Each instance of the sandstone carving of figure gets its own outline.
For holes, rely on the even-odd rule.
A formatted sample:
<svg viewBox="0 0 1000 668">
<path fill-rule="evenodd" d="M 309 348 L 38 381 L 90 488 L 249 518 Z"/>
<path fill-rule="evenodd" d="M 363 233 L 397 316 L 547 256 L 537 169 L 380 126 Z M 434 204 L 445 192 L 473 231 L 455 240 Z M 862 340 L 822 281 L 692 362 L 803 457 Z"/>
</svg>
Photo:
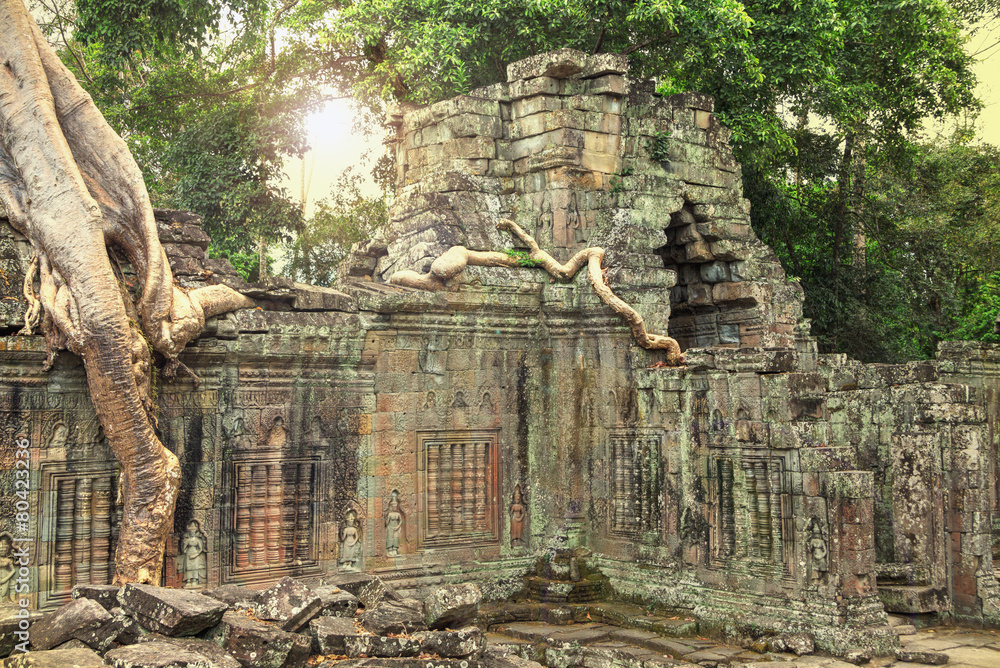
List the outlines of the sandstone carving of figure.
<svg viewBox="0 0 1000 668">
<path fill-rule="evenodd" d="M 53 429 L 52 435 L 47 446 L 50 449 L 65 447 L 68 439 L 68 427 L 62 422 L 58 422 Z"/>
<path fill-rule="evenodd" d="M 386 552 L 388 556 L 398 556 L 399 541 L 405 519 L 399 505 L 399 494 L 398 490 L 393 490 L 391 496 L 387 512 L 385 517 L 386 537 Z"/>
<path fill-rule="evenodd" d="M 197 589 L 203 587 L 207 580 L 207 537 L 201 530 L 198 520 L 192 520 L 188 523 L 186 532 L 181 541 L 182 565 L 184 588 L 189 589 Z"/>
<path fill-rule="evenodd" d="M 828 571 L 828 549 L 820 521 L 814 517 L 810 522 L 809 529 L 810 537 L 807 543 L 807 548 L 810 556 L 811 576 L 812 579 L 818 579 L 822 572 Z"/>
<path fill-rule="evenodd" d="M 513 500 L 510 509 L 510 522 L 511 546 L 518 546 L 524 544 L 523 537 L 523 532 L 526 515 L 526 509 L 524 504 L 520 485 L 516 485 L 513 494 Z"/>
<path fill-rule="evenodd" d="M 8 600 L 15 600 L 13 584 L 13 580 L 16 570 L 12 554 L 12 541 L 9 536 L 5 535 L 0 536 L 0 602 Z"/>
<path fill-rule="evenodd" d="M 339 563 L 345 570 L 357 570 L 360 559 L 362 543 L 360 530 L 357 520 L 357 516 L 354 510 L 349 510 L 346 515 L 344 527 L 341 529 Z"/>
<path fill-rule="evenodd" d="M 287 432 L 284 426 L 282 417 L 276 416 L 267 437 L 267 446 L 272 447 L 283 447 L 287 440 Z"/>
</svg>

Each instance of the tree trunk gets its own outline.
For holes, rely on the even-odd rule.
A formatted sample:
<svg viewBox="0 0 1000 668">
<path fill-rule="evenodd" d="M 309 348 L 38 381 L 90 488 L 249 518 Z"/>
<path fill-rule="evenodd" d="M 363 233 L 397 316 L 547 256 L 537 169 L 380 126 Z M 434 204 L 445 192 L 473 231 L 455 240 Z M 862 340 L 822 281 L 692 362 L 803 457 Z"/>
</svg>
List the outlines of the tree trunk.
<svg viewBox="0 0 1000 668">
<path fill-rule="evenodd" d="M 845 145 L 838 177 L 838 197 L 834 220 L 833 265 L 832 269 L 835 274 L 839 273 L 845 245 L 845 237 L 849 233 L 851 225 L 849 219 L 849 201 L 852 189 L 851 185 L 853 154 L 855 139 L 854 133 L 848 133 L 845 139 Z"/>
<path fill-rule="evenodd" d="M 121 467 L 124 508 L 117 551 L 115 582 L 160 583 L 166 541 L 172 529 L 174 508 L 180 481 L 178 460 L 155 437 L 151 413 L 149 344 L 168 358 L 168 376 L 177 365 L 176 356 L 203 327 L 205 317 L 253 303 L 222 285 L 186 292 L 175 286 L 158 234 L 143 179 L 124 142 L 113 132 L 91 100 L 53 52 L 20 0 L 0 0 L 0 23 L 4 28 L 4 39 L 0 41 L 0 199 L 13 225 L 29 238 L 38 260 L 41 305 L 45 313 L 43 326 L 51 354 L 63 346 L 83 358 L 88 385 L 100 424 Z M 107 247 L 120 249 L 140 278 L 143 290 L 136 306 L 142 329 L 133 323 L 108 257 Z"/>
</svg>

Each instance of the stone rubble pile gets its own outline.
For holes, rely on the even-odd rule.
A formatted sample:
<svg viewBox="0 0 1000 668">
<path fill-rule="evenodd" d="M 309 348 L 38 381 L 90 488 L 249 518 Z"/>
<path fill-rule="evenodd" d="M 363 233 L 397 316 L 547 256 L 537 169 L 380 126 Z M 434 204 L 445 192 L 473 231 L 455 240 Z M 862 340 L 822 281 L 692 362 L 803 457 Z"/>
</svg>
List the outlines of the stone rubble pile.
<svg viewBox="0 0 1000 668">
<path fill-rule="evenodd" d="M 110 665 L 116 668 L 298 668 L 310 667 L 447 668 L 538 668 L 538 664 L 510 656 L 498 648 L 487 648 L 484 633 L 471 623 L 478 613 L 481 593 L 475 584 L 447 585 L 434 589 L 424 601 L 400 596 L 377 577 L 362 573 L 331 577 L 324 584 L 309 584 L 287 577 L 262 592 L 231 584 L 203 592 L 130 584 L 120 588 L 108 585 L 84 585 L 73 588 L 74 600 L 34 622 L 30 629 L 30 653 L 14 652 L 0 667 L 87 668 Z"/>
</svg>

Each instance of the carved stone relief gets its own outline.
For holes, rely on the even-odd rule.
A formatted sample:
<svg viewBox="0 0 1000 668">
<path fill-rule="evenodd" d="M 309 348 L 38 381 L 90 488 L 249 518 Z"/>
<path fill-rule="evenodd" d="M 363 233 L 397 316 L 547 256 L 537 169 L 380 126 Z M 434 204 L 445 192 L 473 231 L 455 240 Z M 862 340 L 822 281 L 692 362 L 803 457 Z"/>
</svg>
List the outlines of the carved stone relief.
<svg viewBox="0 0 1000 668">
<path fill-rule="evenodd" d="M 316 561 L 315 534 L 316 524 L 313 500 L 318 498 L 318 462 L 310 460 L 261 460 L 234 462 L 235 496 L 232 513 L 234 536 L 229 572 L 231 576 L 256 573 L 266 574 L 276 569 L 315 565 Z"/>
<path fill-rule="evenodd" d="M 208 568 L 207 556 L 208 550 L 208 540 L 197 520 L 192 520 L 187 524 L 187 529 L 180 542 L 180 552 L 179 565 L 183 576 L 184 588 L 189 589 L 199 589 L 205 587 L 207 582 Z"/>
<path fill-rule="evenodd" d="M 621 433 L 610 436 L 610 445 L 612 512 L 610 526 L 612 535 L 636 536 L 660 530 L 662 516 L 662 468 L 660 458 L 661 435 L 657 434 Z"/>
<path fill-rule="evenodd" d="M 108 584 L 113 576 L 114 552 L 121 511 L 116 505 L 117 489 L 117 474 L 111 470 L 69 470 L 63 465 L 43 467 L 43 488 L 55 492 L 42 497 L 42 517 L 49 518 L 48 549 L 44 567 L 47 571 L 46 579 L 52 584 L 45 603 L 51 600 L 68 600 L 72 587 L 77 584 Z"/>
<path fill-rule="evenodd" d="M 418 436 L 418 452 L 425 465 L 422 471 L 422 535 L 424 546 L 495 542 L 499 539 L 498 478 L 498 460 L 496 431 L 467 431 L 421 432 Z"/>
</svg>

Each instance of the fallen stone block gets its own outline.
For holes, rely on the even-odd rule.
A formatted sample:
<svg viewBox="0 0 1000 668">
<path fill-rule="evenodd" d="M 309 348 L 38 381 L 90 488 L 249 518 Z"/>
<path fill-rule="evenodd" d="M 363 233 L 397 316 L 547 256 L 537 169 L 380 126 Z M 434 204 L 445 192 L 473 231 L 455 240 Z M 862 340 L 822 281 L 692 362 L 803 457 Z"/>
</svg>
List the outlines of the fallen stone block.
<svg viewBox="0 0 1000 668">
<path fill-rule="evenodd" d="M 481 662 L 467 659 L 424 659 L 413 657 L 389 658 L 374 657 L 376 658 L 364 658 L 340 660 L 327 660 L 320 664 L 317 668 L 486 668 Z M 514 666 L 506 667 L 497 665 L 496 668 L 541 668 L 540 663 L 533 666 Z"/>
<path fill-rule="evenodd" d="M 896 649 L 895 654 L 897 661 L 930 665 L 944 665 L 948 663 L 949 659 L 948 655 L 940 652 L 928 651 L 917 651 L 901 649 Z"/>
<path fill-rule="evenodd" d="M 356 613 L 360 604 L 359 599 L 353 594 L 334 585 L 323 585 L 312 589 L 321 598 L 323 606 L 321 614 L 325 616 L 340 617 L 353 617 Z"/>
<path fill-rule="evenodd" d="M 139 639 L 139 643 L 155 643 L 159 646 L 168 646 L 177 648 L 182 651 L 202 655 L 211 661 L 212 668 L 240 668 L 240 663 L 217 644 L 209 640 L 185 637 L 170 637 L 159 634 L 151 633 Z"/>
<path fill-rule="evenodd" d="M 443 586 L 434 590 L 423 602 L 423 613 L 425 625 L 432 629 L 439 629 L 447 627 L 461 627 L 469 623 L 477 614 L 482 595 L 478 586 L 471 583 L 464 584 Z"/>
<path fill-rule="evenodd" d="M 202 594 L 185 590 L 161 588 L 149 585 L 127 584 L 119 591 L 118 599 L 124 612 L 133 618 L 143 627 L 168 636 L 194 635 L 219 623 L 228 606 L 220 601 Z"/>
<path fill-rule="evenodd" d="M 412 638 L 383 636 L 379 635 L 356 635 L 344 637 L 345 653 L 349 658 L 372 657 L 413 657 L 419 654 L 421 647 L 420 641 Z"/>
<path fill-rule="evenodd" d="M 326 655 L 330 654 L 341 655 L 346 655 L 345 638 L 361 635 L 351 618 L 322 616 L 311 620 L 310 629 L 314 639 L 313 648 L 315 653 Z"/>
<path fill-rule="evenodd" d="M 131 617 L 127 615 L 119 608 L 114 608 L 114 612 L 110 621 L 93 631 L 80 638 L 88 647 L 102 654 L 121 645 L 127 645 L 136 643 L 145 635 L 150 634 L 149 630 L 142 627 Z"/>
<path fill-rule="evenodd" d="M 204 590 L 202 593 L 226 604 L 232 608 L 253 606 L 257 602 L 260 592 L 240 585 L 223 585 L 212 589 Z"/>
<path fill-rule="evenodd" d="M 121 587 L 113 585 L 100 585 L 82 584 L 73 586 L 72 593 L 72 599 L 85 598 L 96 601 L 109 611 L 118 606 L 117 595 Z"/>
<path fill-rule="evenodd" d="M 856 665 L 863 665 L 868 663 L 873 657 L 873 651 L 866 649 L 859 648 L 857 649 L 852 649 L 847 651 L 842 658 L 843 661 Z"/>
<path fill-rule="evenodd" d="M 486 648 L 480 660 L 481 664 L 484 668 L 542 668 L 543 664 L 518 656 L 495 647 L 490 646 Z"/>
<path fill-rule="evenodd" d="M 815 651 L 814 641 L 811 635 L 804 633 L 796 633 L 782 636 L 785 646 L 787 650 L 799 656 L 811 654 Z"/>
<path fill-rule="evenodd" d="M 86 636 L 111 620 L 112 616 L 101 604 L 89 599 L 77 599 L 66 604 L 32 624 L 30 630 L 31 649 L 36 650 L 49 650 L 73 638 L 84 640 Z"/>
<path fill-rule="evenodd" d="M 98 654 L 89 649 L 73 648 L 75 649 L 59 649 L 43 651 L 33 651 L 26 653 L 19 652 L 0 662 L 0 667 L 5 668 L 106 668 L 106 664 Z"/>
<path fill-rule="evenodd" d="M 25 641 L 24 635 L 17 636 L 28 632 L 20 628 L 21 621 L 31 623 L 33 615 L 36 619 L 39 613 L 30 613 L 27 620 L 19 616 L 21 608 L 14 604 L 0 604 L 0 657 L 4 657 L 14 651 L 16 644 Z"/>
<path fill-rule="evenodd" d="M 223 614 L 222 622 L 211 633 L 211 639 L 223 648 L 245 668 L 297 668 L 304 665 L 311 647 L 311 639 L 307 636 L 286 632 L 267 623 L 255 620 L 235 611 L 228 611 Z"/>
<path fill-rule="evenodd" d="M 414 638 L 420 643 L 421 651 L 449 658 L 463 658 L 472 657 L 477 658 L 481 656 L 486 646 L 486 641 L 483 633 L 478 627 L 467 627 L 453 631 L 430 631 L 414 634 Z"/>
<path fill-rule="evenodd" d="M 424 619 L 421 603 L 413 599 L 404 599 L 400 601 L 384 601 L 373 608 L 367 609 L 358 618 L 359 623 L 368 631 L 374 634 L 381 635 L 405 633 L 410 633 L 427 629 Z"/>
<path fill-rule="evenodd" d="M 284 577 L 272 587 L 260 593 L 255 608 L 260 619 L 282 622 L 282 630 L 296 632 L 307 624 L 310 620 L 319 615 L 323 608 L 323 601 L 309 587 L 288 577 Z"/>
<path fill-rule="evenodd" d="M 354 595 L 365 608 L 373 608 L 384 600 L 398 601 L 402 598 L 379 578 L 375 576 L 363 573 L 346 573 L 329 577 L 324 580 L 324 584 L 333 585 Z"/>
<path fill-rule="evenodd" d="M 109 651 L 105 656 L 106 662 L 115 668 L 215 668 L 215 664 L 206 656 L 198 652 L 192 651 L 167 643 L 156 641 L 120 647 Z"/>
</svg>

